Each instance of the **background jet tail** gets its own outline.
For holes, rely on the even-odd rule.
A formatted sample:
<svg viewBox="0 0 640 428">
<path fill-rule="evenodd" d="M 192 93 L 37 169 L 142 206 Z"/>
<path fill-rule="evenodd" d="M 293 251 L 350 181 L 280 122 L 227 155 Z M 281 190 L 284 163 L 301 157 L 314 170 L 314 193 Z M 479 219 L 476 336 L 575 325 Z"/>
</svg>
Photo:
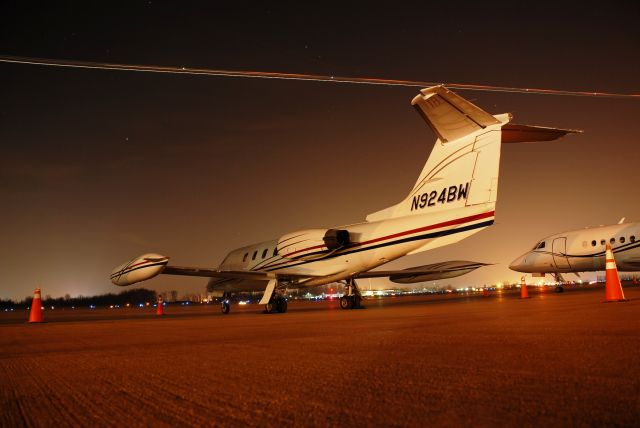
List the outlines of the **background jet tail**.
<svg viewBox="0 0 640 428">
<path fill-rule="evenodd" d="M 367 221 L 377 221 L 392 218 L 486 205 L 486 209 L 494 209 L 497 198 L 500 151 L 502 142 L 546 141 L 555 139 L 575 131 L 510 124 L 511 114 L 491 115 L 460 96 L 441 86 L 424 89 L 412 100 L 412 104 L 438 137 L 430 155 L 416 183 L 406 198 L 398 204 L 367 216 Z"/>
</svg>

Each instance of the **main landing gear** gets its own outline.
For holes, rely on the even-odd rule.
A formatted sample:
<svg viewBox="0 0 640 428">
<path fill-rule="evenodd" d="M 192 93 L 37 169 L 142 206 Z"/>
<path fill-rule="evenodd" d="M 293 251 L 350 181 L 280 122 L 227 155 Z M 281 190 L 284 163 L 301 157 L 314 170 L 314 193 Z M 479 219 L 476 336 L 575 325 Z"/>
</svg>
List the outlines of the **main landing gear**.
<svg viewBox="0 0 640 428">
<path fill-rule="evenodd" d="M 348 309 L 361 308 L 362 295 L 361 294 L 354 279 L 350 277 L 347 281 L 345 285 L 345 293 L 340 299 L 340 309 Z"/>
<path fill-rule="evenodd" d="M 274 292 L 274 295 L 270 301 L 270 302 L 265 305 L 265 312 L 268 313 L 287 313 L 287 299 L 283 296 L 276 296 Z"/>
<path fill-rule="evenodd" d="M 265 313 L 283 313 L 287 312 L 286 288 L 285 283 L 278 282 L 277 280 L 271 280 L 265 289 L 265 293 L 260 303 L 265 305 Z"/>
</svg>

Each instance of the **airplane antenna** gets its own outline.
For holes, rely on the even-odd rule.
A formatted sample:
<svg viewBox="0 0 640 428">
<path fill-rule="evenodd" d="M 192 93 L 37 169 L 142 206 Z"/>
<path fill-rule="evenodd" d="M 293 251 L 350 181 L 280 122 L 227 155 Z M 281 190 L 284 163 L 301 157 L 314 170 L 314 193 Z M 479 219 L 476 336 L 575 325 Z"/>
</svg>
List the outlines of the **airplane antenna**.
<svg viewBox="0 0 640 428">
<path fill-rule="evenodd" d="M 626 218 L 627 217 L 623 217 L 623 219 L 622 217 L 618 223 L 619 224 L 623 224 Z"/>
<path fill-rule="evenodd" d="M 434 82 L 406 80 L 385 79 L 369 77 L 342 77 L 338 76 L 255 71 L 225 70 L 205 68 L 175 67 L 147 65 L 124 64 L 84 61 L 36 58 L 15 56 L 0 56 L 0 63 L 9 63 L 69 68 L 111 70 L 173 74 L 198 75 L 229 77 L 259 78 L 268 79 L 308 81 L 350 84 L 359 84 L 412 87 L 426 87 L 443 85 L 451 89 L 490 92 L 502 92 L 547 95 L 634 99 L 640 99 L 640 94 L 587 91 L 575 91 L 539 88 L 527 88 L 473 84 Z"/>
</svg>

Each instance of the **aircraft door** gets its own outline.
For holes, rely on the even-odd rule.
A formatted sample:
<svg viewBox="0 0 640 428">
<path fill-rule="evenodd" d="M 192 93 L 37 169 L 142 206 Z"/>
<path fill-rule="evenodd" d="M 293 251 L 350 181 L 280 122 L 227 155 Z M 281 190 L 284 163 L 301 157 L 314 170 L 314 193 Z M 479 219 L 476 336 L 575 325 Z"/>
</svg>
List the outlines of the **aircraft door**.
<svg viewBox="0 0 640 428">
<path fill-rule="evenodd" d="M 555 265 L 559 269 L 572 269 L 566 256 L 566 237 L 561 237 L 553 239 L 552 248 L 553 257 Z"/>
</svg>

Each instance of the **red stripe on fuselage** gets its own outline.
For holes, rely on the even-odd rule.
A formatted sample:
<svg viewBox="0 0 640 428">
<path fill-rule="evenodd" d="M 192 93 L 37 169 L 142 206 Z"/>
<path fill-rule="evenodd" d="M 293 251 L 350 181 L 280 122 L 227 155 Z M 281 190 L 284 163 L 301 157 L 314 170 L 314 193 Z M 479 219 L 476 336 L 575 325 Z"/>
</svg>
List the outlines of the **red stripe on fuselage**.
<svg viewBox="0 0 640 428">
<path fill-rule="evenodd" d="M 144 260 L 140 262 L 132 265 L 127 266 L 125 269 L 128 269 L 139 266 L 146 263 L 153 263 L 153 261 L 145 260 Z"/>
<path fill-rule="evenodd" d="M 316 249 L 323 248 L 326 246 L 322 244 L 320 245 L 318 245 L 295 251 L 287 254 L 287 257 L 291 257 L 294 254 L 307 251 Z"/>
<path fill-rule="evenodd" d="M 432 225 L 414 229 L 374 239 L 351 245 L 349 248 L 365 245 L 385 240 L 408 235 L 416 233 L 439 228 L 454 225 L 456 225 L 468 222 L 482 219 L 490 217 L 494 215 L 495 211 L 484 213 L 466 217 L 460 219 L 452 220 Z"/>
<path fill-rule="evenodd" d="M 382 241 L 425 231 L 454 225 L 457 225 L 490 217 L 495 216 L 495 211 L 493 211 L 484 213 L 439 223 L 389 235 L 367 241 L 352 244 L 344 248 L 349 249 Z M 324 246 L 320 245 L 296 251 L 296 253 L 306 251 Z M 268 266 L 270 269 L 294 260 L 287 260 L 279 264 Z"/>
</svg>

